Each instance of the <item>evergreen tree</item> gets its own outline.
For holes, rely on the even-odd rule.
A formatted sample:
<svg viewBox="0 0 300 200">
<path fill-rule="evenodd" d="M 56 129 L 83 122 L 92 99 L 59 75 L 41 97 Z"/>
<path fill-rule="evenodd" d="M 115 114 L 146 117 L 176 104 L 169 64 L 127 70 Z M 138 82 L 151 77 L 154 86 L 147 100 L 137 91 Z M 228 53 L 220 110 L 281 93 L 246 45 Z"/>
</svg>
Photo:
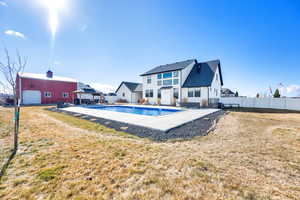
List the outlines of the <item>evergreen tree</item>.
<svg viewBox="0 0 300 200">
<path fill-rule="evenodd" d="M 273 96 L 275 98 L 280 98 L 281 94 L 280 96 L 279 88 L 278 90 L 277 88 Z"/>
</svg>

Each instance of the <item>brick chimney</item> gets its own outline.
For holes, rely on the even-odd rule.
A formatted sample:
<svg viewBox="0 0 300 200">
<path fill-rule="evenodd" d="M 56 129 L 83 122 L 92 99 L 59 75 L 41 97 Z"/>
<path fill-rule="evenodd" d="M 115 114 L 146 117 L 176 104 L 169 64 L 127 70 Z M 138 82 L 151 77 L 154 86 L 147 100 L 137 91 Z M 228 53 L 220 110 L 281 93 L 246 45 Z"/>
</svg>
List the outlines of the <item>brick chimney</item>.
<svg viewBox="0 0 300 200">
<path fill-rule="evenodd" d="M 49 70 L 46 72 L 47 79 L 48 78 L 53 78 L 53 72 Z"/>
</svg>

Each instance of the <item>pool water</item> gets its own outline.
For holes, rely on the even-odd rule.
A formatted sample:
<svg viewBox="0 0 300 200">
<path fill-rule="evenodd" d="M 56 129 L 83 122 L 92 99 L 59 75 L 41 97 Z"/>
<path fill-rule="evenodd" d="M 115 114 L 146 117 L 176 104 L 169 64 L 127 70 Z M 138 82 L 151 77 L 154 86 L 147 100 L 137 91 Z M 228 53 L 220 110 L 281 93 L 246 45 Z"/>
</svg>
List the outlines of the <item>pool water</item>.
<svg viewBox="0 0 300 200">
<path fill-rule="evenodd" d="M 125 106 L 89 106 L 86 108 L 94 109 L 111 111 L 127 113 L 152 116 L 157 116 L 166 115 L 174 113 L 181 111 L 182 110 L 170 109 L 153 108 L 143 107 Z"/>
</svg>

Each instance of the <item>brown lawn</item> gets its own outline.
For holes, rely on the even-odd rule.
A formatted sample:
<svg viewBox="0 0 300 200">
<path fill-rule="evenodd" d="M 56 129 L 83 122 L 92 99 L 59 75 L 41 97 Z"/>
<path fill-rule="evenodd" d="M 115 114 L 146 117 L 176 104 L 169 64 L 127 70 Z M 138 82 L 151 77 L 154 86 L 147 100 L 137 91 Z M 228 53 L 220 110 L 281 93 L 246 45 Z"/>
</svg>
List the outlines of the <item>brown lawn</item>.
<svg viewBox="0 0 300 200">
<path fill-rule="evenodd" d="M 291 199 L 298 200 L 300 196 L 300 114 L 277 114 L 233 112 L 222 118 L 218 124 L 216 130 L 208 136 L 195 138 L 187 141 L 171 141 L 160 143 L 135 137 L 125 133 L 115 131 L 95 123 L 65 115 L 44 110 L 40 107 L 27 107 L 22 109 L 21 121 L 20 150 L 10 166 L 0 185 L 0 199 L 188 199 L 246 199 L 250 200 L 259 199 Z M 1 128 L 6 121 L 7 108 L 0 108 L 0 114 Z"/>
</svg>

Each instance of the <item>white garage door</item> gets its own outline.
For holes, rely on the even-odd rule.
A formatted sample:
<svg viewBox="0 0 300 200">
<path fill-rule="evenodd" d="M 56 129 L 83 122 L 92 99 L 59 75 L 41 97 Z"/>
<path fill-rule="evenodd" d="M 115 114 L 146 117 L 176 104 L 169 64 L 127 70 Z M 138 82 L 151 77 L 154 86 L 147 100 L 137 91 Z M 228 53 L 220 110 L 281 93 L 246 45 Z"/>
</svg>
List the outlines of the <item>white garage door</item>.
<svg viewBox="0 0 300 200">
<path fill-rule="evenodd" d="M 24 90 L 22 94 L 23 104 L 41 104 L 41 92 L 36 90 Z"/>
</svg>

